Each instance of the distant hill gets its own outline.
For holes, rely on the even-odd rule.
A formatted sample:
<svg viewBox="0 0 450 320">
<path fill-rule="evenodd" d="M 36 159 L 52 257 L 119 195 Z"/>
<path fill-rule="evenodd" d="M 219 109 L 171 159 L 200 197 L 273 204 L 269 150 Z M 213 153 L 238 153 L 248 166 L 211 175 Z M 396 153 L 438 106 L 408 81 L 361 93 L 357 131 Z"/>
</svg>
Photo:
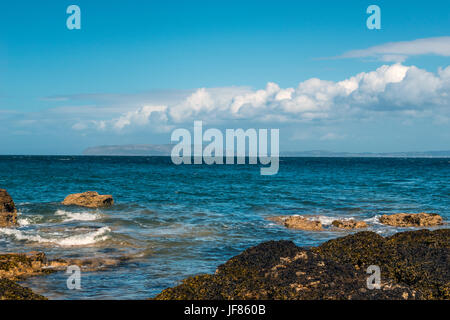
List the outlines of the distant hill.
<svg viewBox="0 0 450 320">
<path fill-rule="evenodd" d="M 170 156 L 173 145 L 168 144 L 166 145 L 112 145 L 91 147 L 84 150 L 82 155 L 99 155 L 122 156 Z"/>
<path fill-rule="evenodd" d="M 385 153 L 367 153 L 334 152 L 319 150 L 314 150 L 312 151 L 297 151 L 280 152 L 280 156 L 289 157 L 375 157 L 418 158 L 446 158 L 450 157 L 450 151 L 405 152 Z M 84 150 L 82 155 L 98 155 L 121 156 L 170 156 L 173 145 L 169 144 L 161 145 L 111 145 L 91 147 Z"/>
</svg>

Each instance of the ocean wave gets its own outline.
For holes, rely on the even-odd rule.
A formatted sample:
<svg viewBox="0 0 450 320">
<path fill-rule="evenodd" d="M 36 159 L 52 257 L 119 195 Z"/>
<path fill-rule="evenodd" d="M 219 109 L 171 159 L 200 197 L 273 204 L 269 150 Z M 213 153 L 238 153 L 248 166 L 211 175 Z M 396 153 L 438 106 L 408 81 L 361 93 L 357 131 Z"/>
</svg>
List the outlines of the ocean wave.
<svg viewBox="0 0 450 320">
<path fill-rule="evenodd" d="M 100 213 L 84 212 L 71 212 L 63 210 L 58 209 L 55 213 L 55 215 L 65 217 L 64 222 L 75 221 L 92 221 L 100 219 L 102 217 Z"/>
<path fill-rule="evenodd" d="M 42 243 L 47 244 L 51 244 L 64 247 L 71 246 L 84 246 L 94 244 L 103 241 L 107 240 L 109 238 L 108 233 L 111 231 L 109 227 L 103 227 L 94 231 L 86 233 L 80 234 L 64 237 L 44 237 L 38 234 L 34 234 L 28 231 L 24 231 L 16 229 L 4 228 L 0 228 L 0 234 L 11 236 L 18 240 Z"/>
<path fill-rule="evenodd" d="M 18 212 L 17 215 L 17 222 L 19 226 L 27 226 L 35 224 L 38 224 L 44 221 L 46 219 L 41 215 L 37 215 L 23 214 L 23 212 Z"/>
<path fill-rule="evenodd" d="M 27 226 L 31 224 L 31 222 L 29 218 L 19 218 L 18 217 L 17 222 L 19 225 L 20 226 Z"/>
</svg>

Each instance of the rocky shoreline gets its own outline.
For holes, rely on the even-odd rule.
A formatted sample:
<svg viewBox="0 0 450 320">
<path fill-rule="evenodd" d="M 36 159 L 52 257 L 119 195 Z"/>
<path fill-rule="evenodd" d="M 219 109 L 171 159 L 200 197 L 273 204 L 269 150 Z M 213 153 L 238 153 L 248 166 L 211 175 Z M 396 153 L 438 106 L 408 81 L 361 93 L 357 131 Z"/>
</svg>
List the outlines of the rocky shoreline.
<svg viewBox="0 0 450 320">
<path fill-rule="evenodd" d="M 241 299 L 411 299 L 450 300 L 450 229 L 438 229 L 433 231 L 422 229 L 417 231 L 400 232 L 385 238 L 373 232 L 363 231 L 328 241 L 317 247 L 310 248 L 298 247 L 291 241 L 269 241 L 250 248 L 219 266 L 215 274 L 206 274 L 187 278 L 178 286 L 164 290 L 154 298 L 167 300 L 178 299 L 218 299 L 222 300 Z M 69 265 L 76 265 L 85 270 L 95 271 L 118 265 L 128 258 L 108 259 L 95 258 L 89 259 L 49 259 L 41 252 L 23 253 L 0 253 L 0 299 L 20 300 L 24 299 L 41 300 L 46 298 L 16 283 L 30 276 L 41 276 L 66 269 Z M 444 225 L 443 218 L 436 214 L 424 213 L 411 214 L 401 213 L 379 217 L 380 223 L 390 226 L 411 227 L 427 227 Z M 62 204 L 93 208 L 113 205 L 114 201 L 111 195 L 100 195 L 96 192 L 89 191 L 84 193 L 68 195 Z M 320 221 L 300 216 L 284 216 L 267 218 L 290 229 L 319 232 L 325 230 Z M 12 199 L 6 190 L 0 188 L 0 227 L 17 227 L 17 210 Z M 334 220 L 329 228 L 341 230 L 367 229 L 365 221 L 345 220 Z M 367 269 L 374 266 L 379 267 L 381 274 L 380 289 L 370 289 L 367 284 Z"/>
<path fill-rule="evenodd" d="M 59 259 L 49 260 L 43 252 L 29 252 L 27 253 L 0 253 L 0 300 L 46 300 L 44 296 L 35 293 L 31 290 L 20 285 L 16 282 L 32 276 L 44 275 L 59 271 L 66 270 L 68 266 L 77 265 L 85 271 L 96 271 L 122 263 L 127 257 L 104 259 L 106 258 L 66 259 Z M 91 208 L 95 208 L 109 206 L 113 205 L 114 201 L 112 195 L 100 195 L 96 192 L 92 191 L 88 191 L 83 193 L 68 195 L 62 202 L 63 205 L 72 205 Z M 17 226 L 17 210 L 13 200 L 9 194 L 5 189 L 0 189 L 0 227 L 4 227 L 13 228 Z"/>
<path fill-rule="evenodd" d="M 308 248 L 298 247 L 291 241 L 269 241 L 250 248 L 218 267 L 215 274 L 197 275 L 186 279 L 178 286 L 164 290 L 153 299 L 160 300 L 187 300 L 284 299 L 405 299 L 450 300 L 450 229 L 440 229 L 432 231 L 424 230 L 401 232 L 385 238 L 373 232 L 365 231 L 328 241 L 318 247 Z M 99 266 L 113 266 L 122 261 L 101 261 L 49 260 L 42 252 L 0 254 L 0 300 L 41 300 L 47 298 L 15 283 L 30 276 L 41 276 L 63 270 L 69 265 L 76 264 L 89 270 L 99 270 Z M 381 288 L 372 290 L 367 289 L 367 268 L 373 265 L 379 266 L 381 271 Z"/>
</svg>

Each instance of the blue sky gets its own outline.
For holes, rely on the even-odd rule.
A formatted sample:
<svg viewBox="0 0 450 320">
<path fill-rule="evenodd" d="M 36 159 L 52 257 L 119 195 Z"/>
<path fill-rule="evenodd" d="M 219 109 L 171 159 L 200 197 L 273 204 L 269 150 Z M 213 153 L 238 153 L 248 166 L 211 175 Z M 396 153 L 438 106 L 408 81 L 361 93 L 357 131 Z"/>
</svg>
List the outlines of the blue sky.
<svg viewBox="0 0 450 320">
<path fill-rule="evenodd" d="M 0 110 L 1 154 L 79 154 L 84 148 L 96 145 L 138 143 L 169 143 L 171 131 L 178 127 L 192 127 L 194 120 L 203 120 L 206 126 L 222 128 L 280 128 L 281 150 L 301 150 L 322 149 L 336 151 L 371 152 L 444 150 L 450 147 L 450 48 L 450 2 L 446 1 L 228 1 L 19 1 L 0 4 Z M 68 30 L 66 8 L 74 3 L 81 8 L 82 30 Z M 368 30 L 366 9 L 371 3 L 381 7 L 381 30 Z"/>
</svg>

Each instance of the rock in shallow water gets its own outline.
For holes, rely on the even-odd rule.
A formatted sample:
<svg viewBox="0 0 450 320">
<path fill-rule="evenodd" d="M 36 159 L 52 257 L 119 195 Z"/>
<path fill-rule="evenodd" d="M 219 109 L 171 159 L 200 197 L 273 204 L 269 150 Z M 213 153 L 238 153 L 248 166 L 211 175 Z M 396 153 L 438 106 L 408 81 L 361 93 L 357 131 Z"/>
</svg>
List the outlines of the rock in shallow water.
<svg viewBox="0 0 450 320">
<path fill-rule="evenodd" d="M 53 272 L 45 267 L 49 266 L 48 265 L 48 261 L 45 254 L 41 252 L 31 252 L 27 253 L 10 253 L 0 254 L 0 278 L 5 278 L 11 280 L 16 280 L 24 278 L 29 276 L 43 274 L 47 274 Z"/>
<path fill-rule="evenodd" d="M 266 219 L 282 224 L 286 227 L 290 229 L 304 230 L 309 231 L 322 231 L 323 229 L 322 224 L 320 221 L 310 220 L 302 216 L 279 216 L 275 217 L 270 217 Z"/>
<path fill-rule="evenodd" d="M 413 227 L 432 226 L 443 225 L 443 219 L 440 215 L 436 214 L 424 213 L 411 214 L 405 213 L 397 213 L 399 214 L 388 215 L 384 215 L 380 217 L 379 221 L 384 224 L 392 226 L 403 227 Z"/>
<path fill-rule="evenodd" d="M 333 226 L 340 229 L 355 229 L 366 228 L 368 227 L 367 223 L 363 221 L 349 220 L 335 220 L 332 222 L 332 226 Z"/>
<path fill-rule="evenodd" d="M 96 192 L 92 191 L 87 191 L 87 192 L 68 195 L 61 204 L 66 205 L 74 205 L 86 207 L 93 208 L 105 207 L 113 205 L 114 201 L 112 195 L 100 195 Z"/>
<path fill-rule="evenodd" d="M 0 189 L 0 227 L 4 227 L 15 226 L 17 223 L 17 210 L 16 208 L 13 200 L 9 194 L 5 189 Z"/>
<path fill-rule="evenodd" d="M 15 282 L 33 276 L 44 275 L 59 271 L 65 271 L 68 266 L 75 265 L 79 266 L 84 271 L 99 271 L 111 267 L 116 266 L 129 259 L 128 257 L 112 258 L 106 258 L 96 257 L 88 259 L 61 259 L 49 260 L 43 252 L 29 252 L 27 253 L 0 253 L 0 300 L 5 299 L 31 299 L 35 300 L 46 299 L 45 297 L 33 293 L 30 289 L 22 287 Z"/>
<path fill-rule="evenodd" d="M 47 259 L 44 253 L 38 252 L 31 252 L 29 253 L 14 253 L 0 254 L 0 300 L 42 300 L 47 298 L 40 295 L 36 294 L 31 290 L 21 286 L 14 281 L 33 275 L 47 274 L 53 271 L 45 269 L 47 263 Z"/>
<path fill-rule="evenodd" d="M 154 299 L 341 299 L 450 299 L 450 271 L 448 267 L 450 254 L 450 229 L 443 229 L 434 231 L 424 230 L 400 233 L 386 239 L 373 232 L 362 232 L 329 241 L 318 247 L 310 249 L 297 247 L 292 241 L 269 241 L 248 249 L 219 267 L 214 275 L 200 275 L 187 278 L 178 286 L 164 290 Z M 368 290 L 366 269 L 371 265 L 378 265 L 381 270 L 381 289 Z"/>
</svg>

